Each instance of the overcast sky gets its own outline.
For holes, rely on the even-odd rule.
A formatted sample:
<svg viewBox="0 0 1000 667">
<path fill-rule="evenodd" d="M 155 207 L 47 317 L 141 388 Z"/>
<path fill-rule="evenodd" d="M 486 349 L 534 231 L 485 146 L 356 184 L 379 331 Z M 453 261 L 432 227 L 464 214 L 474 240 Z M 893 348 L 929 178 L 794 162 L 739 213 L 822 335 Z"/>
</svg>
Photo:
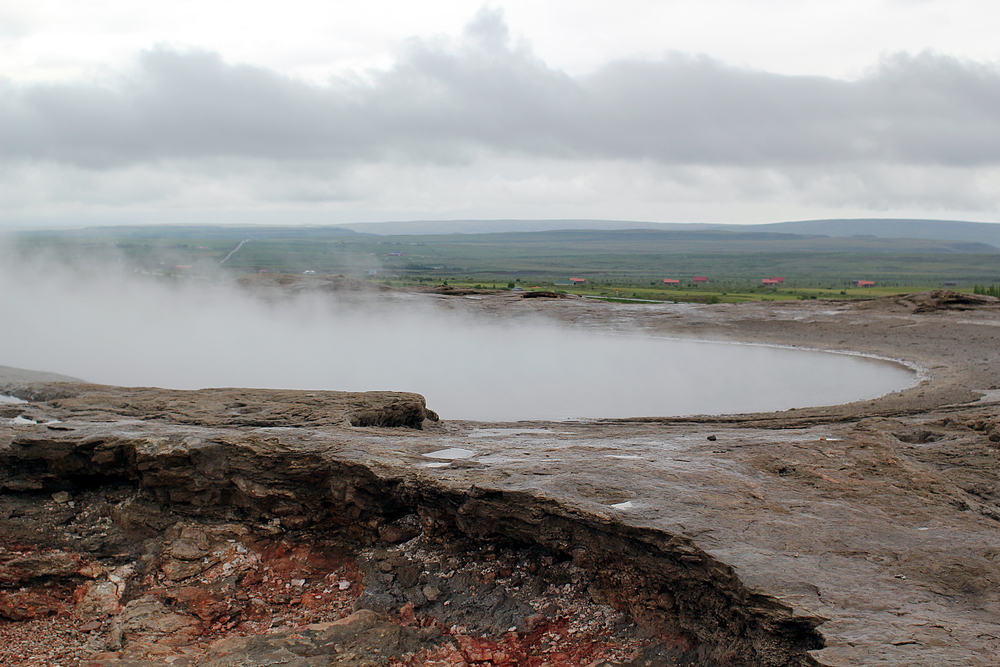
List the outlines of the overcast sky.
<svg viewBox="0 0 1000 667">
<path fill-rule="evenodd" d="M 432 2 L 287 0 L 267 3 L 179 0 L 155 4 L 107 0 L 0 0 L 0 227 L 193 222 L 324 224 L 361 221 L 474 218 L 589 218 L 684 222 L 761 222 L 830 217 L 915 217 L 1000 221 L 1000 3 L 990 0 L 679 0 Z"/>
</svg>

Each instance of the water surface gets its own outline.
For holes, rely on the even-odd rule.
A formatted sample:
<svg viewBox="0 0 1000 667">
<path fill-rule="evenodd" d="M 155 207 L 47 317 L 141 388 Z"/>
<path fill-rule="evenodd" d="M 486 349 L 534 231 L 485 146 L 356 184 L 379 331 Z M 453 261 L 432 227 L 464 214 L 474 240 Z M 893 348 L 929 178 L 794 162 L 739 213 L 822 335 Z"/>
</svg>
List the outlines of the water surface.
<svg viewBox="0 0 1000 667">
<path fill-rule="evenodd" d="M 574 329 L 539 320 L 481 319 L 400 299 L 354 307 L 320 296 L 262 302 L 227 286 L 167 285 L 131 280 L 107 283 L 48 279 L 32 280 L 23 277 L 9 290 L 0 290 L 0 306 L 8 294 L 38 306 L 25 310 L 12 301 L 0 321 L 0 364 L 65 373 L 97 383 L 189 389 L 209 387 L 246 387 L 357 391 L 383 390 L 417 392 L 444 418 L 495 421 L 737 413 L 834 404 L 872 398 L 912 384 L 915 375 L 901 366 L 859 357 L 783 348 L 696 342 L 635 335 L 614 335 Z"/>
</svg>

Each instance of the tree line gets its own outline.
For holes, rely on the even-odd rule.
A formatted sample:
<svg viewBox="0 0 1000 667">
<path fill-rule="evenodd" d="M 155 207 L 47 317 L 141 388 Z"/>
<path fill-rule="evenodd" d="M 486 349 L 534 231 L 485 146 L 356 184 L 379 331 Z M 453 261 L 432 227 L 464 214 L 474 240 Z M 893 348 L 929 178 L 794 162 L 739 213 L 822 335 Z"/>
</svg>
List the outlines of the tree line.
<svg viewBox="0 0 1000 667">
<path fill-rule="evenodd" d="M 973 293 L 977 295 L 986 295 L 1000 298 L 1000 286 L 988 285 L 977 285 L 974 285 Z"/>
</svg>

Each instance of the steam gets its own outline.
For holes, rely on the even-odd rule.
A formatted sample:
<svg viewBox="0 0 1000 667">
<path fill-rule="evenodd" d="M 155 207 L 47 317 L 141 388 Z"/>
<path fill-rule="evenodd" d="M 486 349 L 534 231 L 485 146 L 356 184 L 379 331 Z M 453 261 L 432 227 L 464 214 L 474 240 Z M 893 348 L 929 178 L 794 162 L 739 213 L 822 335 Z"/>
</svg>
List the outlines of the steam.
<svg viewBox="0 0 1000 667">
<path fill-rule="evenodd" d="M 225 386 L 354 391 L 385 390 L 418 392 L 444 419 L 508 420 L 730 413 L 838 403 L 877 396 L 910 384 L 913 376 L 905 369 L 858 358 L 782 349 L 595 334 L 536 321 L 503 324 L 455 314 L 415 297 L 378 297 L 367 303 L 349 303 L 324 294 L 266 301 L 221 280 L 169 282 L 112 271 L 75 271 L 48 263 L 26 263 L 4 259 L 0 273 L 0 365 L 63 373 L 98 383 L 190 389 Z"/>
</svg>

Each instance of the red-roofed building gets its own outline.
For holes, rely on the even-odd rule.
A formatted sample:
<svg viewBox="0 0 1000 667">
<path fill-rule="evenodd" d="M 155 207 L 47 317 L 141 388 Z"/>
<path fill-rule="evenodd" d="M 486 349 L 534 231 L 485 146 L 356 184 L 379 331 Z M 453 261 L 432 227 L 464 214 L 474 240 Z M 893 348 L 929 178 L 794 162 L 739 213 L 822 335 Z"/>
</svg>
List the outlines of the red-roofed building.
<svg viewBox="0 0 1000 667">
<path fill-rule="evenodd" d="M 875 285 L 875 281 L 857 280 L 852 281 L 852 285 L 856 287 L 872 287 Z"/>
<path fill-rule="evenodd" d="M 773 277 L 769 278 L 776 283 L 784 283 L 786 279 L 785 277 Z"/>
<path fill-rule="evenodd" d="M 674 279 L 664 279 L 662 284 L 669 285 L 678 285 L 680 284 L 680 280 Z"/>
<path fill-rule="evenodd" d="M 708 277 L 698 276 L 700 277 L 694 277 L 693 280 L 694 283 L 706 283 L 709 281 Z"/>
<path fill-rule="evenodd" d="M 779 281 L 775 279 L 770 279 L 764 278 L 766 279 L 762 279 L 762 284 L 765 285 L 775 286 L 779 285 L 781 281 Z"/>
<path fill-rule="evenodd" d="M 570 279 L 569 279 L 571 283 L 576 284 L 584 283 L 586 279 L 580 278 L 571 277 Z"/>
</svg>

